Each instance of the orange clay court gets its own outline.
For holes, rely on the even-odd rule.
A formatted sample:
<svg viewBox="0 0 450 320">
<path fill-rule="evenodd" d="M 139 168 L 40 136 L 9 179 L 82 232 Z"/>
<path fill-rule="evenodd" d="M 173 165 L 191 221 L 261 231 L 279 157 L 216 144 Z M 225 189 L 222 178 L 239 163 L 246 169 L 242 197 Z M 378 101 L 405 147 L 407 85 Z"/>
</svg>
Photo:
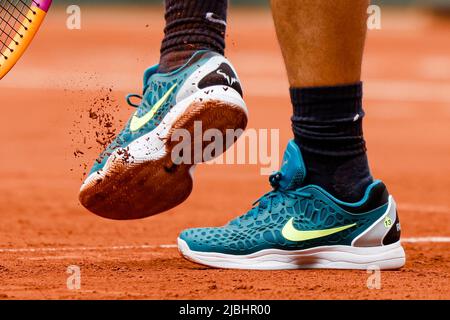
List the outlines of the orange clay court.
<svg viewBox="0 0 450 320">
<path fill-rule="evenodd" d="M 0 298 L 7 299 L 370 299 L 450 299 L 450 41 L 450 20 L 420 12 L 383 10 L 382 29 L 368 32 L 363 78 L 366 84 L 365 99 L 365 132 L 374 176 L 384 180 L 398 202 L 407 264 L 400 271 L 384 271 L 381 275 L 381 290 L 368 290 L 367 285 L 368 273 L 361 271 L 298 270 L 294 271 L 242 271 L 209 269 L 184 260 L 176 250 L 176 238 L 181 229 L 200 226 L 217 226 L 248 210 L 252 202 L 269 189 L 268 176 L 260 176 L 259 165 L 202 165 L 197 169 L 193 194 L 186 202 L 171 211 L 141 221 L 111 221 L 100 218 L 83 209 L 76 198 L 86 168 L 97 155 L 104 138 L 120 128 L 131 112 L 124 100 L 125 93 L 141 91 L 141 74 L 145 68 L 157 61 L 163 25 L 163 8 L 82 8 L 82 30 L 68 30 L 65 26 L 67 16 L 64 9 L 55 7 L 50 13 L 34 43 L 16 67 L 0 84 L 0 134 L 2 138 L 0 174 Z M 250 113 L 249 128 L 280 129 L 280 153 L 291 136 L 288 85 L 270 14 L 266 9 L 235 9 L 230 12 L 227 54 L 239 72 Z M 81 268 L 81 290 L 67 290 L 67 268 L 72 264 Z M 110 133 L 100 132 L 103 121 L 111 123 Z"/>
</svg>

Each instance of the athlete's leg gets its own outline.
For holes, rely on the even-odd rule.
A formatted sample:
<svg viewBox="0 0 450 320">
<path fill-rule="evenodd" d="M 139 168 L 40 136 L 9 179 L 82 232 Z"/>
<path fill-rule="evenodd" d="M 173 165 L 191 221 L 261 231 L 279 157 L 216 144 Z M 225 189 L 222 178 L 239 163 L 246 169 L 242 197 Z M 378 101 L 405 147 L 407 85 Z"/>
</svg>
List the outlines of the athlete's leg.
<svg viewBox="0 0 450 320">
<path fill-rule="evenodd" d="M 288 72 L 294 109 L 293 125 L 295 140 L 288 143 L 280 170 L 269 177 L 272 190 L 257 201 L 250 211 L 222 227 L 189 229 L 181 233 L 178 240 L 179 251 L 189 260 L 213 267 L 247 269 L 340 268 L 349 269 L 366 269 L 374 264 L 381 269 L 393 269 L 402 267 L 405 263 L 405 254 L 400 242 L 400 225 L 394 200 L 381 181 L 372 182 L 367 162 L 361 122 L 362 117 L 360 72 L 365 30 L 365 9 L 368 2 L 360 0 L 272 0 L 275 21 Z M 341 200 L 356 202 L 349 205 Z M 328 191 L 324 193 L 317 185 Z"/>
<path fill-rule="evenodd" d="M 202 1 L 182 0 L 166 0 L 165 5 L 166 9 L 165 14 L 166 25 L 164 31 L 165 35 L 161 47 L 161 54 L 159 71 L 164 72 L 174 70 L 186 62 L 192 55 L 196 51 L 203 49 L 214 51 L 223 55 L 224 53 L 227 10 L 227 0 Z"/>
<path fill-rule="evenodd" d="M 295 139 L 301 148 L 308 171 L 308 182 L 321 186 L 342 200 L 351 201 L 359 200 L 366 188 L 372 181 L 367 161 L 365 145 L 362 130 L 363 111 L 361 104 L 362 99 L 361 66 L 366 30 L 366 11 L 369 0 L 348 0 L 271 0 L 272 11 L 279 41 L 285 62 L 290 85 L 294 114 L 292 119 Z"/>
<path fill-rule="evenodd" d="M 193 183 L 192 174 L 195 165 L 218 156 L 231 145 L 225 136 L 229 128 L 241 133 L 247 123 L 247 112 L 241 87 L 236 72 L 231 64 L 223 55 L 227 0 L 202 1 L 198 0 L 166 0 L 166 21 L 165 36 L 162 42 L 160 63 L 144 71 L 143 95 L 132 94 L 128 98 L 128 103 L 137 108 L 123 129 L 114 140 L 100 155 L 80 189 L 80 201 L 86 208 L 103 217 L 114 219 L 138 219 L 159 213 L 174 207 L 185 200 L 191 192 Z M 203 133 L 211 129 L 222 134 L 222 148 L 213 153 L 204 152 L 208 143 L 200 144 L 201 149 L 197 148 L 197 133 L 200 128 Z M 138 105 L 130 98 L 143 99 Z"/>
<path fill-rule="evenodd" d="M 349 84 L 359 82 L 361 73 L 361 66 L 366 30 L 366 12 L 369 0 L 356 0 L 352 1 L 342 0 L 329 1 L 325 0 L 271 0 L 272 11 L 278 38 L 286 64 L 290 85 L 296 87 L 329 86 L 340 84 Z"/>
</svg>

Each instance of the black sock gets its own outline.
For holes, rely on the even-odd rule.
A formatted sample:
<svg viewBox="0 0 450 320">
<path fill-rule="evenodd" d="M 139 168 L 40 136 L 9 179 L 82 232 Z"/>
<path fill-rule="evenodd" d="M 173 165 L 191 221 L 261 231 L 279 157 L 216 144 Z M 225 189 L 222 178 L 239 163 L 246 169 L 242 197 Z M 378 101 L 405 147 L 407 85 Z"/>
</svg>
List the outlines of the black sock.
<svg viewBox="0 0 450 320">
<path fill-rule="evenodd" d="M 159 72 L 168 72 L 173 70 L 184 64 L 191 56 L 197 50 L 205 49 L 224 54 L 226 24 L 228 0 L 215 0 L 211 1 L 193 0 L 165 0 L 166 11 L 165 14 L 166 26 L 164 30 L 165 35 L 161 47 L 161 54 Z"/>
<path fill-rule="evenodd" d="M 368 163 L 362 127 L 362 119 L 364 115 L 362 107 L 362 82 L 357 84 L 327 87 L 291 88 L 291 98 L 294 109 L 294 114 L 292 118 L 292 124 L 295 140 L 302 152 L 307 171 L 306 183 L 319 185 L 334 196 L 343 201 L 354 202 L 362 198 L 368 185 L 373 182 Z"/>
</svg>

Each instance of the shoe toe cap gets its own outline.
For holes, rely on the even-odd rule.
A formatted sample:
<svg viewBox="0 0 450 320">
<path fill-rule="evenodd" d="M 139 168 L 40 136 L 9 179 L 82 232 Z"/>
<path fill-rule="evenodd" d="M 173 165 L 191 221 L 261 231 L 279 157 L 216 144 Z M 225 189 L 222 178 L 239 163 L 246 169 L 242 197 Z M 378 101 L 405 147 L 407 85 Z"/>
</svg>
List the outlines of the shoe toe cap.
<svg viewBox="0 0 450 320">
<path fill-rule="evenodd" d="M 211 252 L 227 254 L 242 254 L 249 253 L 248 250 L 255 246 L 247 238 L 245 232 L 228 228 L 226 227 L 210 228 L 200 228 L 188 229 L 182 232 L 179 237 L 182 240 L 187 244 L 190 250 L 201 252 Z"/>
<path fill-rule="evenodd" d="M 190 250 L 197 251 L 208 252 L 217 251 L 217 248 L 221 246 L 220 236 L 218 236 L 219 232 L 219 228 L 195 228 L 189 229 L 183 231 L 179 236 L 180 239 L 186 242 Z"/>
</svg>

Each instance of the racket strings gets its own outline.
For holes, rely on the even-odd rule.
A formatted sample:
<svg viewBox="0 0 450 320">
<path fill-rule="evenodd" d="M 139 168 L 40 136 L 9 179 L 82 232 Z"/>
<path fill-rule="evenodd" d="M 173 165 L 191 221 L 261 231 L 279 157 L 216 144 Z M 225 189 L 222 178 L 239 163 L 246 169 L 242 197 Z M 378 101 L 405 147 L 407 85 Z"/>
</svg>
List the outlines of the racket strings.
<svg viewBox="0 0 450 320">
<path fill-rule="evenodd" d="M 11 16 L 14 20 L 25 28 L 26 31 L 27 29 L 27 28 L 17 17 L 13 16 Z M 27 18 L 26 17 L 26 16 L 25 17 L 31 24 L 32 20 Z M 5 8 L 0 4 L 0 6 L 3 10 Z M 9 25 L 9 24 L 6 20 L 5 22 Z"/>
<path fill-rule="evenodd" d="M 2 21 L 0 22 L 5 22 L 5 26 L 7 25 L 12 30 L 14 30 L 14 26 L 12 26 L 9 22 L 5 20 L 1 17 L 0 18 Z M 7 33 L 2 31 L 6 36 L 8 38 L 9 38 L 14 41 L 14 39 L 11 35 L 11 33 Z M 23 26 L 25 30 L 27 30 L 29 29 L 20 22 L 18 23 Z M 16 32 L 22 39 L 23 35 L 24 34 L 21 34 L 17 31 Z M 16 46 L 18 43 L 16 40 L 15 42 Z"/>
<path fill-rule="evenodd" d="M 24 24 L 27 22 L 31 24 L 33 21 L 28 16 L 31 10 L 32 14 L 37 14 L 31 7 L 33 2 L 37 4 L 35 1 L 28 1 L 28 3 L 22 0 L 0 0 L 0 54 L 6 61 L 8 58 L 8 51 L 12 53 L 15 50 L 9 46 L 12 44 L 19 45 L 16 35 L 23 39 L 24 34 L 20 33 L 20 30 L 28 31 L 28 26 Z"/>
<path fill-rule="evenodd" d="M 36 14 L 36 12 L 32 9 L 30 5 L 29 5 L 25 2 L 21 0 L 19 0 L 21 3 L 31 11 L 34 13 L 32 14 Z M 40 7 L 40 3 L 37 2 L 33 0 L 32 2 L 35 3 L 36 6 L 39 7 Z"/>
</svg>

